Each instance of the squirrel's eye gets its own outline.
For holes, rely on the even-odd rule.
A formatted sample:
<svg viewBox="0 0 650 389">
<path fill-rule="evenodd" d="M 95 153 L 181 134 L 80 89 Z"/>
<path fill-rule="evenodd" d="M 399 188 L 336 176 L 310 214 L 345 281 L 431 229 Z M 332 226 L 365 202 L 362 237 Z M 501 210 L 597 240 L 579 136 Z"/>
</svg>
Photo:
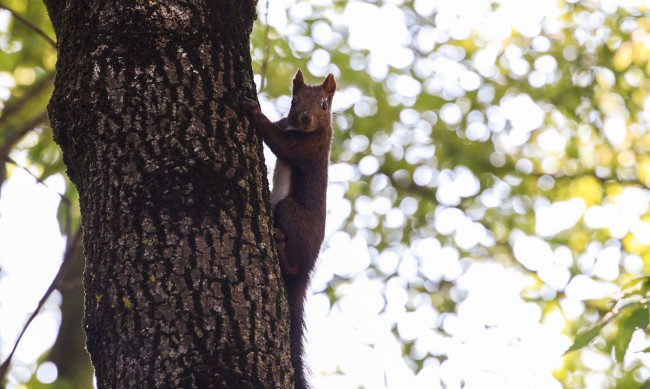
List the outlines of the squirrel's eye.
<svg viewBox="0 0 650 389">
<path fill-rule="evenodd" d="M 328 105 L 327 102 L 323 102 L 321 107 L 322 107 L 323 110 L 327 110 L 328 109 Z"/>
<path fill-rule="evenodd" d="M 291 102 L 291 104 L 292 106 L 296 104 L 296 98 L 293 98 Z"/>
</svg>

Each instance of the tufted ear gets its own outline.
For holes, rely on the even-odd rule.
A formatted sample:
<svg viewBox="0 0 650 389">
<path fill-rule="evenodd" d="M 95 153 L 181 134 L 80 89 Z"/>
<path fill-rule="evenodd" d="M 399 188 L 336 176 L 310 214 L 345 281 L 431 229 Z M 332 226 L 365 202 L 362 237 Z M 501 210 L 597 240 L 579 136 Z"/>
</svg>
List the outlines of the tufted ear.
<svg viewBox="0 0 650 389">
<path fill-rule="evenodd" d="M 327 95 L 331 97 L 335 93 L 336 89 L 336 83 L 333 75 L 329 74 L 321 86 L 324 90 Z"/>
<path fill-rule="evenodd" d="M 298 90 L 304 85 L 304 79 L 302 71 L 299 69 L 293 80 L 293 94 L 295 95 Z"/>
</svg>

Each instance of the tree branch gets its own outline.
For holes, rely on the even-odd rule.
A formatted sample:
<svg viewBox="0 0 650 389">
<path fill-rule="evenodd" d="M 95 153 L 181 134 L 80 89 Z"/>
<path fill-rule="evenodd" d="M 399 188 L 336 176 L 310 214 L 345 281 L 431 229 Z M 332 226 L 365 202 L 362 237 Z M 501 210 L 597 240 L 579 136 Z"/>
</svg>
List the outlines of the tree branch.
<svg viewBox="0 0 650 389">
<path fill-rule="evenodd" d="M 46 34 L 43 30 L 36 26 L 13 10 L 0 2 L 0 9 L 4 9 L 11 13 L 13 17 L 27 26 L 44 39 L 53 47 L 56 48 L 56 42 Z"/>
<path fill-rule="evenodd" d="M 12 116 L 14 114 L 20 111 L 29 101 L 45 91 L 52 86 L 54 80 L 55 74 L 54 72 L 50 72 L 45 75 L 18 96 L 13 96 L 13 93 L 11 99 L 7 101 L 2 111 L 2 116 L 0 116 L 0 125 L 8 121 Z M 49 90 L 48 96 L 52 93 Z M 2 8 L 1 4 L 0 8 Z"/>
<path fill-rule="evenodd" d="M 39 302 L 37 307 L 28 319 L 14 344 L 13 348 L 4 362 L 0 366 L 0 382 L 3 381 L 8 371 L 13 356 L 21 340 L 27 329 L 33 320 L 38 314 L 48 298 L 52 293 L 61 283 L 68 271 L 75 250 L 74 249 L 79 243 L 82 236 L 82 231 L 80 227 L 73 237 L 68 240 L 65 253 L 60 267 L 55 277 Z"/>
<path fill-rule="evenodd" d="M 31 120 L 26 123 L 21 127 L 9 134 L 3 145 L 0 145 L 0 160 L 7 159 L 8 154 L 16 143 L 21 139 L 30 131 L 41 124 L 47 121 L 47 112 L 43 111 L 38 115 Z"/>
<path fill-rule="evenodd" d="M 0 162 L 4 161 L 12 164 L 26 172 L 35 179 L 37 183 L 42 185 L 48 189 L 53 191 L 58 194 L 62 202 L 70 206 L 71 204 L 70 200 L 63 194 L 59 193 L 55 191 L 51 188 L 40 178 L 34 174 L 27 168 L 19 164 L 9 156 L 5 156 L 0 158 Z M 68 236 L 71 234 L 70 226 L 65 226 L 65 231 Z M 68 220 L 68 224 L 70 224 L 70 220 Z"/>
</svg>

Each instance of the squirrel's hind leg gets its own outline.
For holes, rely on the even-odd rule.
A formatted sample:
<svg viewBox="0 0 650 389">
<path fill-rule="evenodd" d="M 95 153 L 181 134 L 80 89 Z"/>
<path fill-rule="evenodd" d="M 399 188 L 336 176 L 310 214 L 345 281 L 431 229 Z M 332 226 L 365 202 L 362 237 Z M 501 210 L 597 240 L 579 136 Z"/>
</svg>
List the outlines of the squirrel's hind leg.
<svg viewBox="0 0 650 389">
<path fill-rule="evenodd" d="M 300 271 L 300 267 L 298 263 L 294 262 L 289 262 L 286 252 L 286 236 L 280 228 L 274 227 L 274 236 L 280 264 L 281 268 L 283 274 L 288 275 L 297 275 Z"/>
</svg>

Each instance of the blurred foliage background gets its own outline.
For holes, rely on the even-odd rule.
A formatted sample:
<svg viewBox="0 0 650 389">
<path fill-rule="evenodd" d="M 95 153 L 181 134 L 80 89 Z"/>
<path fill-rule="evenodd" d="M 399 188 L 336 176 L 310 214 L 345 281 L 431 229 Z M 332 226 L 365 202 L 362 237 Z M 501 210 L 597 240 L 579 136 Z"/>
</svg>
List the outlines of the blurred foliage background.
<svg viewBox="0 0 650 389">
<path fill-rule="evenodd" d="M 335 132 L 328 199 L 328 235 L 313 283 L 308 305 L 309 353 L 316 388 L 486 388 L 587 388 L 644 387 L 650 376 L 647 333 L 650 256 L 650 97 L 650 11 L 644 1 L 393 0 L 341 1 L 270 0 L 259 3 L 259 20 L 251 38 L 254 66 L 263 110 L 276 118 L 288 112 L 291 77 L 301 67 L 313 84 L 332 71 L 340 85 L 334 103 Z M 53 142 L 45 110 L 53 85 L 56 50 L 35 28 L 55 37 L 41 0 L 1 0 L 0 17 L 0 182 L 25 169 L 41 181 L 65 174 L 58 147 Z M 75 189 L 66 178 L 58 217 L 70 266 L 53 307 L 62 311 L 57 342 L 36 361 L 14 364 L 7 378 L 8 387 L 82 388 L 91 386 L 92 370 L 84 350 L 80 324 L 82 258 L 73 238 L 79 231 Z M 4 361 L 18 334 L 0 331 L 0 358 Z M 56 371 L 52 382 L 39 381 L 36 373 L 43 364 Z M 0 294 L 0 324 L 4 319 L 3 304 L 16 295 Z M 0 291 L 12 274 L 0 272 Z M 0 267 L 12 259 L 0 257 Z"/>
</svg>

